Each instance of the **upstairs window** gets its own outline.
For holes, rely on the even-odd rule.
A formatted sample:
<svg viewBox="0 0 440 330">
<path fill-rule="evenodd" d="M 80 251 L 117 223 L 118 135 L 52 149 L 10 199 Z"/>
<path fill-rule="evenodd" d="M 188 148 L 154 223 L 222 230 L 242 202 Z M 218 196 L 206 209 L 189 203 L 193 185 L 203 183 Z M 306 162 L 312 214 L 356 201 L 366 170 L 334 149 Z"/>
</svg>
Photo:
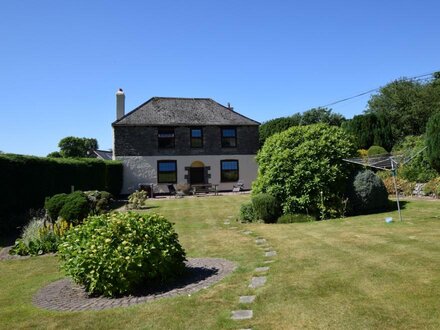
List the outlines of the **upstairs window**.
<svg viewBox="0 0 440 330">
<path fill-rule="evenodd" d="M 221 182 L 235 182 L 239 180 L 239 167 L 238 160 L 222 160 L 221 163 Z"/>
<path fill-rule="evenodd" d="M 177 162 L 173 160 L 168 160 L 164 161 L 158 161 L 158 183 L 177 183 Z"/>
<path fill-rule="evenodd" d="M 174 148 L 175 146 L 175 135 L 174 128 L 159 128 L 158 131 L 158 145 L 159 149 L 165 149 Z"/>
<path fill-rule="evenodd" d="M 202 128 L 192 128 L 190 129 L 191 139 L 191 148 L 202 148 L 203 146 L 203 132 Z"/>
<path fill-rule="evenodd" d="M 222 147 L 227 148 L 233 148 L 237 146 L 236 128 L 222 128 L 221 131 L 221 143 Z"/>
</svg>

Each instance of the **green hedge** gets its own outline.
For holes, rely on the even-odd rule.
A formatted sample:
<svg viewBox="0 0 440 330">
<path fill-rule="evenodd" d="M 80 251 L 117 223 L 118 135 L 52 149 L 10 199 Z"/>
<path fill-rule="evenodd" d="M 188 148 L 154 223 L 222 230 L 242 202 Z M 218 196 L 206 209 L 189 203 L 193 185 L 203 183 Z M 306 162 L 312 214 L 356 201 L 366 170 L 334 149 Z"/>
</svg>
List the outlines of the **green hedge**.
<svg viewBox="0 0 440 330">
<path fill-rule="evenodd" d="M 122 186 L 122 163 L 115 161 L 106 161 L 95 159 L 66 159 L 46 158 L 9 154 L 1 154 L 0 159 L 0 228 L 7 228 L 5 222 L 9 221 L 9 214 L 15 214 L 33 208 L 42 208 L 45 198 L 60 193 L 67 193 L 71 191 L 71 186 L 75 186 L 75 190 L 103 190 L 118 195 Z"/>
</svg>

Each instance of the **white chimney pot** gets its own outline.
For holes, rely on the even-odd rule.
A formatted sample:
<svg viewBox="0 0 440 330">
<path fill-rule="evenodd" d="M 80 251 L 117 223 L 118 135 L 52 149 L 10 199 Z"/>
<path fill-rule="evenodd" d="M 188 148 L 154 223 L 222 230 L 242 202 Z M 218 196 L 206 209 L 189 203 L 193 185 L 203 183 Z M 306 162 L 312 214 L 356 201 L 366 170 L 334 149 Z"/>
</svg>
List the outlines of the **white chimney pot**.
<svg viewBox="0 0 440 330">
<path fill-rule="evenodd" d="M 116 103 L 117 121 L 125 115 L 125 95 L 122 89 L 120 87 L 119 89 L 116 93 Z"/>
</svg>

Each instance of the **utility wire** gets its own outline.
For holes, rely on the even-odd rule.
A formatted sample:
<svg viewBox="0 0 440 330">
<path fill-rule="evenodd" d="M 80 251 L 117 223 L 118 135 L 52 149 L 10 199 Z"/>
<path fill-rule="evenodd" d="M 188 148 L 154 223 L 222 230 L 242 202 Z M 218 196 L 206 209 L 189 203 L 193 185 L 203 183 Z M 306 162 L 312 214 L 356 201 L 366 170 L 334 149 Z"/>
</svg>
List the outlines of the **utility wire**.
<svg viewBox="0 0 440 330">
<path fill-rule="evenodd" d="M 319 107 L 319 108 L 323 108 L 331 106 L 337 104 L 356 98 L 373 93 L 378 91 L 383 87 L 381 86 L 356 95 L 339 100 L 320 106 Z M 422 79 L 420 78 L 431 76 L 436 72 L 438 72 L 438 70 L 425 74 L 419 75 L 409 78 L 402 78 L 412 81 L 426 81 L 430 80 L 430 78 L 426 78 Z"/>
</svg>

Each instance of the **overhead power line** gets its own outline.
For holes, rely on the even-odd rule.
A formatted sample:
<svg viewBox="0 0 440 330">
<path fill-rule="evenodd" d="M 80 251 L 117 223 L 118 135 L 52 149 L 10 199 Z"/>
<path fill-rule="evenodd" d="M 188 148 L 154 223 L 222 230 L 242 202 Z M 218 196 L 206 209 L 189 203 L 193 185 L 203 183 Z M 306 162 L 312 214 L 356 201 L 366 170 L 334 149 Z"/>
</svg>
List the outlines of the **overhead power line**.
<svg viewBox="0 0 440 330">
<path fill-rule="evenodd" d="M 356 95 L 352 96 L 339 100 L 320 106 L 318 107 L 322 108 L 327 107 L 344 102 L 356 98 L 373 93 L 378 91 L 383 87 L 381 86 L 376 88 L 375 88 L 361 93 Z M 413 81 L 422 81 L 431 80 L 425 77 L 431 77 L 434 73 L 440 71 L 438 70 L 432 72 L 415 76 L 414 77 L 406 78 L 405 79 Z"/>
</svg>

